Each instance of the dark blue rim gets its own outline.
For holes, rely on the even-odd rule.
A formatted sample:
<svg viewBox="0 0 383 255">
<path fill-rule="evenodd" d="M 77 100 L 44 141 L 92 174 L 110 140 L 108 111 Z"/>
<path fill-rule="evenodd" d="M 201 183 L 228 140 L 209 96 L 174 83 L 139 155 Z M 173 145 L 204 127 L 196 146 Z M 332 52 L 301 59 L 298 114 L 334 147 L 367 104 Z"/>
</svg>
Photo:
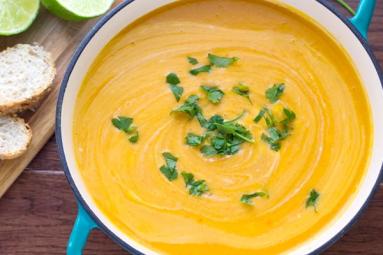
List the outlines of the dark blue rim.
<svg viewBox="0 0 383 255">
<path fill-rule="evenodd" d="M 85 48 L 94 36 L 106 22 L 107 22 L 117 13 L 135 0 L 126 0 L 113 9 L 98 21 L 81 42 L 74 54 L 68 66 L 62 81 L 59 93 L 56 112 L 56 140 L 58 147 L 59 156 L 63 166 L 66 177 L 78 201 L 97 224 L 102 231 L 106 233 L 107 236 L 133 255 L 145 255 L 123 241 L 105 226 L 89 207 L 79 192 L 69 171 L 64 151 L 62 139 L 61 126 L 61 116 L 63 100 L 69 78 L 80 56 Z M 325 0 L 316 0 L 320 3 L 334 14 L 344 23 L 345 23 L 358 39 L 368 54 L 372 61 L 378 74 L 383 90 L 383 73 L 380 67 L 380 65 L 367 41 L 359 31 L 353 26 L 351 22 L 338 11 L 332 4 Z M 379 176 L 376 181 L 372 190 L 365 202 L 350 222 L 332 238 L 327 242 L 308 255 L 320 254 L 331 246 L 341 238 L 352 226 L 359 218 L 364 210 L 366 209 L 373 196 L 376 192 L 383 177 L 383 165 L 382 165 Z"/>
</svg>

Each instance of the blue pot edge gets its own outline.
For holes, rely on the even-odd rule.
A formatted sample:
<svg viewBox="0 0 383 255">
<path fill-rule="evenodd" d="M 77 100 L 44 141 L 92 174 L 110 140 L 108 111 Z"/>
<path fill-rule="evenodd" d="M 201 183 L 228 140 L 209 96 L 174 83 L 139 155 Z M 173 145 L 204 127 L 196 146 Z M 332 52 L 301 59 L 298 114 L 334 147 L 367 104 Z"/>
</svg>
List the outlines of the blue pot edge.
<svg viewBox="0 0 383 255">
<path fill-rule="evenodd" d="M 136 0 L 127 0 L 114 8 L 99 20 L 91 30 L 87 34 L 81 42 L 73 55 L 64 75 L 59 92 L 56 110 L 56 126 L 55 130 L 56 136 L 56 141 L 60 160 L 63 166 L 66 177 L 76 198 L 83 208 L 88 213 L 98 226 L 108 237 L 133 255 L 145 255 L 122 240 L 111 231 L 102 222 L 94 213 L 87 204 L 81 195 L 75 184 L 68 167 L 63 147 L 61 129 L 61 120 L 62 104 L 69 78 L 81 54 L 90 41 L 106 22 L 128 5 Z M 383 165 L 382 166 L 378 178 L 372 190 L 363 205 L 355 215 L 351 221 L 333 237 L 327 242 L 322 245 L 312 252 L 306 255 L 315 255 L 321 253 L 329 248 L 348 232 L 353 225 L 360 217 L 367 207 L 372 198 L 378 189 L 380 183 L 383 179 Z M 383 72 L 378 61 L 364 36 L 357 30 L 349 20 L 345 17 L 330 3 L 325 0 L 316 0 L 321 4 L 328 9 L 339 18 L 342 22 L 346 24 L 359 40 L 371 59 L 379 76 L 382 88 L 383 90 Z"/>
</svg>

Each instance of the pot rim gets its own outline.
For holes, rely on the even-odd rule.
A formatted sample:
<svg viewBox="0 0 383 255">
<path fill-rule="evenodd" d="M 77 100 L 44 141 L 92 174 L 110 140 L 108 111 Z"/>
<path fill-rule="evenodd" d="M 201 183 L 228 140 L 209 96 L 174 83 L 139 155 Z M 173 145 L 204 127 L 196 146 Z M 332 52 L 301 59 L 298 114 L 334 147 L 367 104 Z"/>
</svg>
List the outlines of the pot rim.
<svg viewBox="0 0 383 255">
<path fill-rule="evenodd" d="M 100 19 L 86 35 L 74 53 L 64 75 L 59 92 L 56 111 L 56 128 L 55 126 L 56 141 L 59 155 L 64 171 L 65 175 L 78 202 L 84 209 L 88 215 L 92 218 L 99 228 L 101 230 L 112 240 L 133 255 L 146 255 L 144 254 L 122 240 L 99 219 L 85 201 L 77 187 L 71 175 L 65 155 L 61 129 L 61 119 L 62 107 L 66 89 L 70 77 L 73 70 L 76 65 L 79 58 L 88 44 L 102 27 L 120 11 L 136 0 L 126 0 L 117 6 Z M 333 4 L 325 0 L 315 0 L 325 7 L 331 12 L 352 31 L 352 32 L 366 51 L 374 66 L 380 80 L 381 87 L 383 90 L 383 72 L 377 59 L 374 54 L 372 49 L 368 42 L 356 27 L 343 15 L 340 12 Z M 312 255 L 319 254 L 326 250 L 343 237 L 346 232 L 348 232 L 353 225 L 360 217 L 367 207 L 372 198 L 378 189 L 380 184 L 383 180 L 383 163 L 382 165 L 377 178 L 369 195 L 362 205 L 345 227 L 339 230 L 337 234 L 333 236 L 330 240 L 322 244 L 307 255 Z"/>
</svg>

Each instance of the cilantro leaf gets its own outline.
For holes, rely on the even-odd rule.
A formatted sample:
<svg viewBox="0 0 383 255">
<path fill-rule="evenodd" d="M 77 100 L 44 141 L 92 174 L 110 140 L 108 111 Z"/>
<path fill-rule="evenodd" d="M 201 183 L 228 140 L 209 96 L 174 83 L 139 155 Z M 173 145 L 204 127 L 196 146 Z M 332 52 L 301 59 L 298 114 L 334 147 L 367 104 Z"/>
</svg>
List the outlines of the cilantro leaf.
<svg viewBox="0 0 383 255">
<path fill-rule="evenodd" d="M 169 85 L 170 88 L 172 92 L 175 97 L 177 102 L 179 101 L 184 91 L 183 87 L 178 86 L 179 82 L 180 84 L 180 80 L 178 77 L 175 73 L 171 73 L 167 75 L 166 80 Z"/>
<path fill-rule="evenodd" d="M 225 57 L 221 57 L 216 55 L 210 54 L 208 54 L 208 57 L 211 64 L 217 67 L 221 68 L 225 68 L 233 64 L 237 61 L 240 59 L 236 57 L 231 58 Z"/>
<path fill-rule="evenodd" d="M 172 111 L 174 112 L 178 112 L 185 113 L 191 118 L 195 117 L 197 114 L 197 113 L 201 111 L 201 109 L 198 104 L 199 98 L 199 97 L 195 95 L 190 95 L 183 105 L 180 106 L 174 110 Z"/>
<path fill-rule="evenodd" d="M 166 78 L 166 82 L 171 85 L 178 85 L 180 82 L 180 80 L 178 76 L 176 75 L 178 74 L 173 73 L 169 73 L 171 74 L 168 74 Z"/>
<path fill-rule="evenodd" d="M 206 157 L 214 156 L 214 155 L 218 154 L 217 150 L 214 147 L 210 145 L 204 145 L 200 150 L 202 154 Z"/>
<path fill-rule="evenodd" d="M 214 115 L 209 119 L 208 124 L 206 128 L 210 131 L 216 130 L 217 128 L 216 124 L 223 124 L 224 120 L 222 117 L 222 116 L 215 114 L 217 115 Z"/>
<path fill-rule="evenodd" d="M 165 160 L 166 165 L 161 166 L 160 169 L 160 170 L 169 181 L 173 181 L 173 180 L 177 179 L 178 175 L 177 169 L 176 168 L 176 164 L 178 160 L 178 158 L 168 152 L 165 152 L 162 154 Z"/>
<path fill-rule="evenodd" d="M 193 147 L 197 147 L 201 145 L 202 144 L 204 140 L 204 136 L 200 136 L 193 133 L 188 133 L 185 139 L 186 144 L 187 144 Z"/>
<path fill-rule="evenodd" d="M 225 122 L 227 122 L 227 123 L 231 122 L 235 122 L 239 120 L 246 114 L 246 110 L 243 110 L 238 116 L 231 120 Z"/>
<path fill-rule="evenodd" d="M 281 147 L 281 143 L 279 141 L 275 141 L 271 138 L 265 134 L 263 133 L 261 136 L 261 140 L 269 144 L 271 150 L 272 149 L 274 151 L 279 151 Z"/>
<path fill-rule="evenodd" d="M 283 125 L 287 128 L 288 125 L 293 122 L 296 118 L 296 114 L 294 112 L 287 108 L 285 108 L 284 107 L 283 112 L 286 118 L 285 119 L 281 121 L 282 125 Z"/>
<path fill-rule="evenodd" d="M 287 131 L 281 131 L 277 128 L 276 127 L 272 127 L 267 129 L 268 135 L 267 135 L 263 133 L 261 137 L 262 140 L 269 144 L 271 149 L 275 151 L 279 151 L 281 147 L 281 146 L 280 142 L 286 138 L 289 135 Z"/>
<path fill-rule="evenodd" d="M 222 124 L 217 123 L 216 125 L 219 132 L 224 135 L 233 135 L 233 136 L 248 142 L 251 143 L 255 142 L 254 141 L 250 132 L 242 125 L 238 123 L 229 122 L 225 122 Z"/>
<path fill-rule="evenodd" d="M 185 184 L 189 191 L 189 194 L 195 196 L 200 196 L 209 191 L 209 189 L 207 185 L 205 180 L 195 180 L 193 174 L 185 172 L 180 173 L 183 177 Z"/>
<path fill-rule="evenodd" d="M 252 199 L 258 197 L 264 198 L 268 198 L 269 196 L 267 192 L 256 192 L 249 194 L 245 194 L 241 196 L 240 202 L 241 202 L 248 205 L 252 205 Z"/>
<path fill-rule="evenodd" d="M 189 194 L 193 195 L 194 196 L 200 196 L 209 191 L 209 189 L 207 185 L 205 180 L 198 180 L 200 181 L 196 181 L 190 186 L 189 187 Z"/>
<path fill-rule="evenodd" d="M 117 118 L 113 118 L 112 120 L 112 124 L 118 129 L 126 133 L 128 133 L 132 131 L 131 126 L 133 123 L 133 118 L 122 116 L 118 116 Z"/>
<path fill-rule="evenodd" d="M 306 201 L 306 208 L 310 207 L 314 207 L 314 210 L 317 211 L 317 205 L 320 194 L 321 193 L 319 193 L 314 189 L 312 189 L 309 195 L 309 196 Z"/>
<path fill-rule="evenodd" d="M 181 112 L 186 114 L 192 118 L 196 117 L 202 127 L 206 129 L 206 133 L 204 136 L 200 136 L 190 133 L 189 133 L 185 139 L 186 144 L 195 147 L 201 146 L 200 151 L 206 157 L 218 155 L 234 155 L 240 150 L 240 146 L 245 142 L 253 143 L 254 141 L 251 132 L 244 126 L 236 122 L 245 115 L 245 111 L 240 114 L 239 116 L 232 120 L 226 121 L 219 115 L 214 115 L 208 120 L 203 116 L 202 110 L 198 104 L 199 97 L 192 94 L 184 103 L 172 112 Z M 203 144 L 207 139 L 208 141 L 204 146 Z"/>
<path fill-rule="evenodd" d="M 175 85 L 169 85 L 170 88 L 172 92 L 175 97 L 177 102 L 179 102 L 180 99 L 184 91 L 183 87 L 182 87 Z"/>
<path fill-rule="evenodd" d="M 225 145 L 226 145 L 226 141 L 224 137 L 222 136 L 216 136 L 211 139 L 211 146 L 217 151 L 222 151 L 220 150 L 224 149 Z"/>
<path fill-rule="evenodd" d="M 254 121 L 254 122 L 258 123 L 262 118 L 264 119 L 267 126 L 269 128 L 275 127 L 277 124 L 277 122 L 273 114 L 267 107 L 263 107 L 255 118 Z"/>
<path fill-rule="evenodd" d="M 184 172 L 181 173 L 181 174 L 183 178 L 186 185 L 189 185 L 193 183 L 194 181 L 194 175 L 190 173 Z"/>
<path fill-rule="evenodd" d="M 170 168 L 166 166 L 161 166 L 160 169 L 161 173 L 170 181 L 176 180 L 178 176 L 177 170 L 173 168 Z"/>
<path fill-rule="evenodd" d="M 130 142 L 133 143 L 137 143 L 139 139 L 139 134 L 137 131 L 136 133 L 132 135 L 129 139 Z"/>
<path fill-rule="evenodd" d="M 202 127 L 206 127 L 208 126 L 208 122 L 204 116 L 201 109 L 199 107 L 199 110 L 196 115 L 196 117 L 199 122 L 201 126 Z"/>
<path fill-rule="evenodd" d="M 201 85 L 201 89 L 207 94 L 208 98 L 209 101 L 214 104 L 218 104 L 222 99 L 225 93 L 216 86 L 207 86 L 203 85 L 202 87 Z"/>
<path fill-rule="evenodd" d="M 188 62 L 193 65 L 195 65 L 199 63 L 197 59 L 189 56 L 186 58 L 188 58 Z"/>
<path fill-rule="evenodd" d="M 168 152 L 165 152 L 162 154 L 165 160 L 167 166 L 171 168 L 176 168 L 176 164 L 178 160 L 178 158 L 173 155 L 172 154 Z"/>
<path fill-rule="evenodd" d="M 205 118 L 202 112 L 202 110 L 198 103 L 199 101 L 199 97 L 195 95 L 190 95 L 184 104 L 173 110 L 172 112 L 178 112 L 187 114 L 191 119 L 195 117 L 196 117 L 202 127 L 206 127 L 208 125 L 208 121 Z"/>
<path fill-rule="evenodd" d="M 283 83 L 279 83 L 281 84 L 275 84 L 270 88 L 266 90 L 265 95 L 268 100 L 272 103 L 274 103 L 278 101 L 282 95 L 285 89 L 285 84 Z"/>
<path fill-rule="evenodd" d="M 208 123 L 205 127 L 208 131 L 207 135 L 209 138 L 208 144 L 202 146 L 200 150 L 203 155 L 207 157 L 218 155 L 232 155 L 236 154 L 239 150 L 242 143 L 247 142 L 251 143 L 254 142 L 252 135 L 248 129 L 235 121 L 239 120 L 243 116 L 245 112 L 242 112 L 239 116 L 232 120 L 226 121 L 219 115 L 215 115 L 210 118 L 207 122 Z"/>
<path fill-rule="evenodd" d="M 267 108 L 263 107 L 265 108 L 262 108 L 258 114 L 254 119 L 254 122 L 257 123 L 262 119 L 267 111 L 268 111 Z"/>
<path fill-rule="evenodd" d="M 268 128 L 267 130 L 267 134 L 265 133 L 262 134 L 261 139 L 265 142 L 269 144 L 271 149 L 275 151 L 279 151 L 281 147 L 281 142 L 289 136 L 291 128 L 289 126 L 295 119 L 296 117 L 295 113 L 287 108 L 282 109 L 286 118 L 281 121 L 277 122 L 274 116 L 271 111 L 267 108 L 263 108 L 258 115 L 254 120 L 255 122 L 259 122 L 263 117 L 265 121 Z"/>
<path fill-rule="evenodd" d="M 211 65 L 206 65 L 190 70 L 190 74 L 194 75 L 195 76 L 201 73 L 209 73 L 211 70 Z"/>
<path fill-rule="evenodd" d="M 252 102 L 250 98 L 250 91 L 249 87 L 243 84 L 239 84 L 239 85 L 233 87 L 232 91 L 238 95 L 239 95 L 248 99 L 251 104 Z"/>
<path fill-rule="evenodd" d="M 267 108 L 266 109 L 266 113 L 264 117 L 266 124 L 268 128 L 271 128 L 276 126 L 277 122 L 272 112 Z"/>
<path fill-rule="evenodd" d="M 118 116 L 117 118 L 113 118 L 111 121 L 113 126 L 120 130 L 126 134 L 129 135 L 133 132 L 135 132 L 129 139 L 129 140 L 131 143 L 135 143 L 138 141 L 139 135 L 139 134 L 136 127 L 133 124 L 133 118 L 122 116 Z"/>
</svg>

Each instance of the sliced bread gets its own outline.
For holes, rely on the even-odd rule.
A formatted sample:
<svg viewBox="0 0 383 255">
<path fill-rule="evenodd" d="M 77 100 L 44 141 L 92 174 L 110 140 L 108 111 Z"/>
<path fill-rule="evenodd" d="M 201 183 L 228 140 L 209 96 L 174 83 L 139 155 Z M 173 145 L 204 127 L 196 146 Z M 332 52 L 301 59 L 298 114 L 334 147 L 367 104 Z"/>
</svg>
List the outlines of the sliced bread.
<svg viewBox="0 0 383 255">
<path fill-rule="evenodd" d="M 0 159 L 12 159 L 18 157 L 24 153 L 27 149 L 27 148 L 30 143 L 32 137 L 32 133 L 30 128 L 24 121 L 23 119 L 17 117 L 5 116 L 0 116 Z"/>
<path fill-rule="evenodd" d="M 56 72 L 52 59 L 49 53 L 45 51 L 42 47 L 35 45 L 23 44 L 19 44 L 0 53 L 0 115 L 4 115 L 17 112 L 34 107 L 49 91 L 51 88 Z"/>
</svg>

